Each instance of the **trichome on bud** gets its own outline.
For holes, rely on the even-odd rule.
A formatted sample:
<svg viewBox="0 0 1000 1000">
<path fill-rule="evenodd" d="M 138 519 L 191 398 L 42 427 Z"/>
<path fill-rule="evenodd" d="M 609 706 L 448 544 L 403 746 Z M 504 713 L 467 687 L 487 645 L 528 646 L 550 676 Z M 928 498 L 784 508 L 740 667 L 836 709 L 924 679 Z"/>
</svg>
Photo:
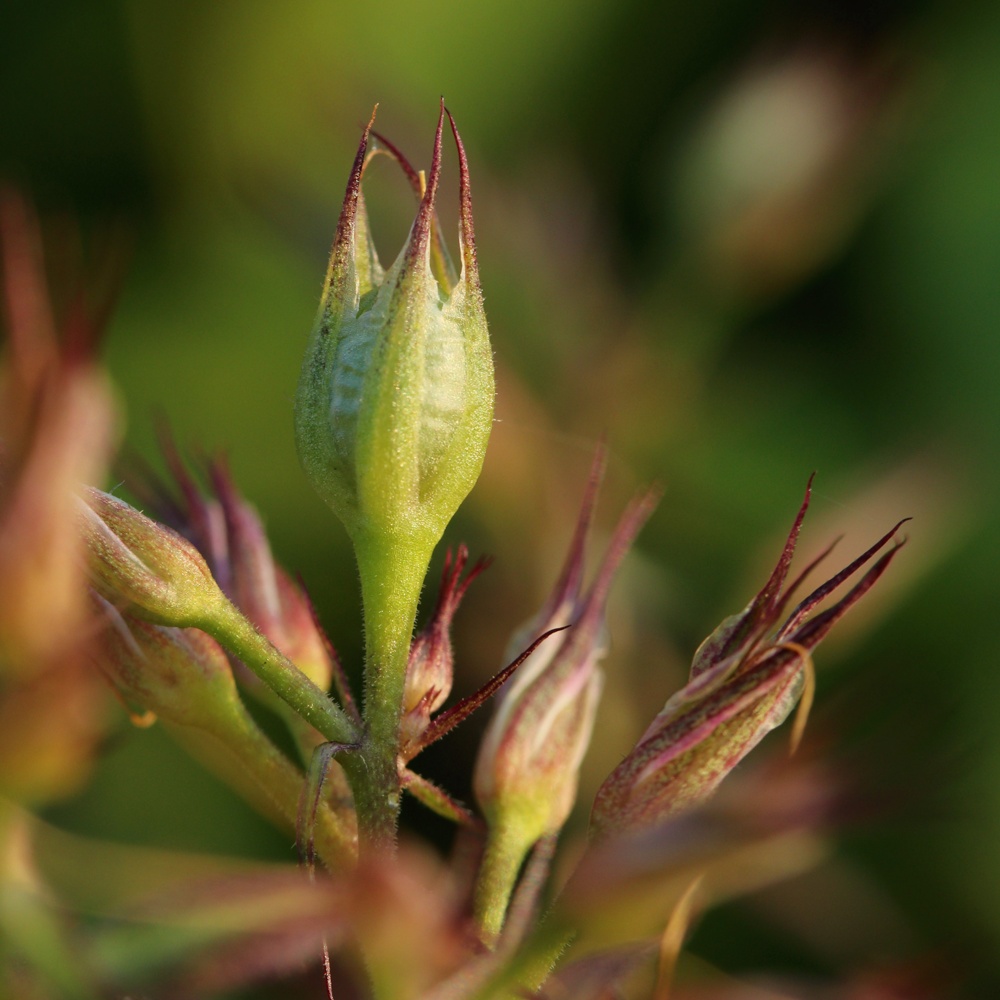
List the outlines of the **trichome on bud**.
<svg viewBox="0 0 1000 1000">
<path fill-rule="evenodd" d="M 315 489 L 340 517 L 356 545 L 376 538 L 431 548 L 479 476 L 492 423 L 494 390 L 492 361 L 476 260 L 468 169 L 462 141 L 448 113 L 459 157 L 461 275 L 452 286 L 443 268 L 432 268 L 434 207 L 441 170 L 443 125 L 446 112 L 442 103 L 429 176 L 408 239 L 390 269 L 383 270 L 373 244 L 361 189 L 374 115 L 362 135 L 333 243 L 320 309 L 302 370 L 296 403 L 296 439 L 302 464 Z"/>
<path fill-rule="evenodd" d="M 822 602 L 894 540 L 902 522 L 896 525 L 872 546 L 800 602 L 779 627 L 782 616 L 799 584 L 831 552 L 829 547 L 786 588 L 785 583 L 811 494 L 811 480 L 778 562 L 763 588 L 742 612 L 728 618 L 701 644 L 694 657 L 688 684 L 670 698 L 635 747 L 605 781 L 596 797 L 591 820 L 592 832 L 598 837 L 647 827 L 704 803 L 727 775 L 766 734 L 784 721 L 805 691 L 812 670 L 810 654 L 841 617 L 876 583 L 902 544 L 899 540 L 884 552 L 845 596 L 821 612 L 812 614 Z"/>
</svg>

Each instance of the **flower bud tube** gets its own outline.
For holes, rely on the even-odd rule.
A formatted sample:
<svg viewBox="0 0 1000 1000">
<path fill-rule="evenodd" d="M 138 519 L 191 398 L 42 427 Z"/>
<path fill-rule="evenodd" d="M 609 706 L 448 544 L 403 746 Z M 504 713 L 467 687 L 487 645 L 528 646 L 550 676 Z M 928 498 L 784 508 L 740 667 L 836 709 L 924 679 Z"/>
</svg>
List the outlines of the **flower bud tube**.
<svg viewBox="0 0 1000 1000">
<path fill-rule="evenodd" d="M 474 775 L 474 791 L 488 824 L 488 843 L 477 889 L 476 910 L 484 941 L 492 943 L 501 929 L 508 899 L 524 857 L 538 840 L 558 833 L 568 817 L 576 798 L 580 764 L 589 744 L 604 679 L 599 664 L 608 649 L 604 615 L 611 583 L 624 555 L 655 504 L 657 495 L 651 491 L 635 500 L 622 517 L 590 590 L 580 594 L 586 533 L 603 458 L 599 454 L 563 575 L 540 616 L 527 628 L 535 634 L 572 622 L 572 627 L 539 645 L 500 694 L 498 707 L 482 741 Z"/>
<path fill-rule="evenodd" d="M 898 540 L 883 553 L 845 596 L 822 612 L 811 614 L 818 605 L 894 540 L 900 525 L 896 526 L 850 564 L 800 602 L 779 628 L 778 624 L 797 585 L 828 552 L 829 548 L 788 587 L 784 586 L 809 498 L 807 492 L 777 565 L 763 588 L 743 612 L 726 619 L 702 644 L 695 655 L 688 684 L 669 699 L 636 746 L 606 780 L 596 796 L 591 819 L 591 833 L 598 838 L 643 829 L 706 802 L 721 782 L 768 732 L 783 722 L 802 695 L 811 672 L 811 652 L 842 616 L 876 583 L 902 544 Z"/>
<path fill-rule="evenodd" d="M 319 312 L 303 366 L 295 406 L 296 442 L 303 467 L 314 488 L 340 518 L 353 542 L 361 579 L 366 633 L 365 700 L 366 741 L 355 794 L 369 844 L 387 846 L 393 842 L 399 805 L 397 761 L 406 670 L 418 599 L 433 549 L 456 510 L 479 477 L 492 424 L 494 396 L 493 365 L 477 269 L 468 168 L 461 140 L 449 114 L 459 159 L 460 277 L 452 286 L 445 271 L 432 266 L 434 206 L 440 177 L 445 110 L 442 102 L 429 175 L 409 237 L 392 266 L 384 272 L 373 246 L 361 191 L 372 123 L 365 129 L 352 170 L 333 245 Z"/>
</svg>

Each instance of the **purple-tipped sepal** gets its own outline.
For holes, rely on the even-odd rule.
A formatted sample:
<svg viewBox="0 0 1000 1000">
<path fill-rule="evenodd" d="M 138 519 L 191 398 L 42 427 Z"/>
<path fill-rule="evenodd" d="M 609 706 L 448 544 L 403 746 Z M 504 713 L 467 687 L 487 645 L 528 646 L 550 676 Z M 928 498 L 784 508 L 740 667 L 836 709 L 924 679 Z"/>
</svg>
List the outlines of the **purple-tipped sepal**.
<svg viewBox="0 0 1000 1000">
<path fill-rule="evenodd" d="M 441 708 L 451 692 L 454 675 L 454 658 L 450 632 L 454 616 L 470 584 L 488 564 L 488 560 L 480 560 L 465 574 L 469 550 L 461 544 L 453 558 L 450 550 L 446 556 L 438 600 L 429 622 L 415 637 L 410 648 L 404 693 L 401 726 L 401 753 L 405 760 L 422 747 L 422 739 L 434 713 Z"/>
<path fill-rule="evenodd" d="M 476 262 L 468 172 L 464 149 L 452 122 L 459 163 L 461 274 L 453 284 L 441 262 L 441 242 L 436 231 L 435 205 L 440 179 L 445 111 L 442 103 L 426 185 L 399 154 L 395 156 L 422 189 L 418 210 L 407 240 L 391 267 L 384 271 L 374 250 L 361 192 L 362 174 L 372 155 L 369 121 L 356 156 L 334 241 L 319 314 L 302 370 L 296 404 L 296 439 L 302 464 L 315 489 L 343 521 L 356 545 L 416 544 L 423 550 L 434 544 L 479 475 L 492 422 L 494 389 L 492 360 Z"/>
<path fill-rule="evenodd" d="M 694 658 L 688 684 L 670 698 L 629 755 L 604 782 L 596 797 L 591 819 L 592 834 L 599 837 L 648 827 L 705 802 L 725 777 L 768 732 L 784 721 L 801 696 L 812 671 L 811 652 L 840 618 L 876 583 L 903 543 L 897 539 L 899 524 L 832 578 L 809 594 L 779 625 L 798 583 L 831 551 L 829 547 L 786 588 L 785 583 L 810 495 L 808 489 L 777 564 L 761 591 L 742 613 L 726 619 L 701 645 Z M 850 591 L 837 602 L 816 614 L 811 614 L 826 597 L 872 560 L 876 559 Z"/>
<path fill-rule="evenodd" d="M 626 511 L 616 529 L 594 581 L 586 592 L 581 591 L 583 560 L 587 531 L 604 458 L 599 452 L 564 570 L 547 604 L 527 629 L 535 635 L 557 626 L 570 626 L 541 643 L 499 694 L 497 707 L 481 744 L 474 775 L 475 795 L 494 835 L 507 836 L 525 850 L 543 836 L 557 833 L 567 818 L 576 798 L 579 768 L 589 743 L 604 676 L 600 664 L 607 650 L 605 610 L 610 585 L 623 558 L 657 501 L 654 490 L 637 498 Z M 523 630 L 514 642 L 521 645 Z"/>
</svg>

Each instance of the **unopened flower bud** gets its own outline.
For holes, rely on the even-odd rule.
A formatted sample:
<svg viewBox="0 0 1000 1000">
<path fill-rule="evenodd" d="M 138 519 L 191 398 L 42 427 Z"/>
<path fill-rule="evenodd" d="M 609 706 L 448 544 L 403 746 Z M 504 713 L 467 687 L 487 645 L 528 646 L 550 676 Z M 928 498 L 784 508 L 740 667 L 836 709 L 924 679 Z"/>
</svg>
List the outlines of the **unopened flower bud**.
<svg viewBox="0 0 1000 1000">
<path fill-rule="evenodd" d="M 451 288 L 440 282 L 431 268 L 432 223 L 441 165 L 441 142 L 445 111 L 442 104 L 430 173 L 411 232 L 395 263 L 384 272 L 372 244 L 360 187 L 372 123 L 366 128 L 354 164 L 333 245 L 320 310 L 303 367 L 296 402 L 296 438 L 302 464 L 315 489 L 338 515 L 355 543 L 415 546 L 428 553 L 479 476 L 492 423 L 494 392 L 492 359 L 477 270 L 467 163 L 457 131 L 451 122 L 459 156 L 461 276 Z"/>
<path fill-rule="evenodd" d="M 198 549 L 177 532 L 150 519 L 117 499 L 92 489 L 86 493 L 87 503 L 81 502 L 81 522 L 88 556 L 91 580 L 98 592 L 116 607 L 158 625 L 201 628 L 218 641 L 309 724 L 333 742 L 351 742 L 354 728 L 335 704 L 233 604 L 219 586 Z"/>
<path fill-rule="evenodd" d="M 307 596 L 274 559 L 268 538 L 256 510 L 240 495 L 223 463 L 215 462 L 211 470 L 213 483 L 219 498 L 225 520 L 230 597 L 256 627 L 312 681 L 323 690 L 329 689 L 332 673 L 331 655 L 315 619 Z"/>
<path fill-rule="evenodd" d="M 606 652 L 605 609 L 610 586 L 623 557 L 657 501 L 653 491 L 637 498 L 623 515 L 589 591 L 581 596 L 584 549 L 593 503 L 603 467 L 603 451 L 599 451 L 566 564 L 554 592 L 541 613 L 528 628 L 536 634 L 570 623 L 571 627 L 542 643 L 526 660 L 499 696 L 499 703 L 480 746 L 474 774 L 474 792 L 487 821 L 489 838 L 477 889 L 476 911 L 483 940 L 491 944 L 500 930 L 509 895 L 524 856 L 539 839 L 556 834 L 568 818 L 576 797 L 579 769 L 590 740 L 604 677 L 599 664 Z"/>
<path fill-rule="evenodd" d="M 98 490 L 86 488 L 80 506 L 80 519 L 92 583 L 111 604 L 123 606 L 148 621 L 167 626 L 201 626 L 228 603 L 214 579 L 205 561 L 195 547 L 176 532 L 152 520 L 122 501 Z"/>
<path fill-rule="evenodd" d="M 120 611 L 99 596 L 95 599 L 107 626 L 101 636 L 98 664 L 130 709 L 153 713 L 164 720 L 213 732 L 242 709 L 227 656 L 217 642 L 200 630 L 160 626 Z"/>
<path fill-rule="evenodd" d="M 442 707 L 451 691 L 453 682 L 453 652 L 450 634 L 452 620 L 469 585 L 487 564 L 485 560 L 477 562 L 463 580 L 462 575 L 468 560 L 468 549 L 461 544 L 453 561 L 449 550 L 444 563 L 440 593 L 430 621 L 411 643 L 405 683 L 401 727 L 401 752 L 404 757 L 420 746 L 420 740 L 427 728 L 432 714 Z"/>
<path fill-rule="evenodd" d="M 514 827 L 528 847 L 543 836 L 557 832 L 566 820 L 575 801 L 579 768 L 589 742 L 604 677 L 599 665 L 608 649 L 604 616 L 609 589 L 619 565 L 656 500 L 650 493 L 632 503 L 620 522 L 589 591 L 583 596 L 581 588 L 585 540 L 598 477 L 596 467 L 563 574 L 541 615 L 528 627 L 535 635 L 569 623 L 572 627 L 542 644 L 521 667 L 499 696 L 499 704 L 482 742 L 474 776 L 475 793 L 491 827 Z"/>
<path fill-rule="evenodd" d="M 206 561 L 221 589 L 250 622 L 322 690 L 330 687 L 334 655 L 317 622 L 306 593 L 275 560 L 262 521 L 254 506 L 241 494 L 223 456 L 209 462 L 204 472 L 211 487 L 207 492 L 189 470 L 168 432 L 163 430 L 161 446 L 173 483 L 162 482 L 148 470 L 137 467 L 127 481 L 129 487 L 156 518 L 191 541 Z M 267 697 L 257 679 L 237 667 L 237 679 L 254 687 L 254 693 Z"/>
<path fill-rule="evenodd" d="M 704 803 L 721 782 L 768 732 L 785 720 L 812 679 L 810 654 L 833 626 L 876 582 L 903 543 L 897 542 L 882 555 L 840 601 L 810 618 L 815 608 L 895 538 L 899 524 L 854 561 L 800 602 L 779 628 L 778 624 L 797 586 L 830 550 L 823 553 L 786 589 L 785 582 L 810 496 L 807 491 L 781 556 L 767 583 L 744 611 L 725 620 L 696 651 L 688 684 L 669 699 L 633 750 L 606 780 L 597 793 L 591 819 L 592 832 L 598 837 L 644 828 Z M 793 733 L 793 745 L 802 731 L 799 726 Z"/>
</svg>

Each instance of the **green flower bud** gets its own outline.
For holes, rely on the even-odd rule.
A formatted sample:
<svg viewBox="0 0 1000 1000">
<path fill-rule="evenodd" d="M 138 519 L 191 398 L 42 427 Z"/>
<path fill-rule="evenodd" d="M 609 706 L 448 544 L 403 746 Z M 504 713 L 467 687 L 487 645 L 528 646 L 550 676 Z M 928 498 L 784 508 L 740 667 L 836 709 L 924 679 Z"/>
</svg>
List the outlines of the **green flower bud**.
<svg viewBox="0 0 1000 1000">
<path fill-rule="evenodd" d="M 445 269 L 432 270 L 434 207 L 440 173 L 444 107 L 442 103 L 430 173 L 410 235 L 392 267 L 383 272 L 371 240 L 361 189 L 372 121 L 365 130 L 352 170 L 333 245 L 321 305 L 301 374 L 296 403 L 296 436 L 301 462 L 314 488 L 341 519 L 355 544 L 399 544 L 429 552 L 479 476 L 492 423 L 494 395 L 493 365 L 477 269 L 467 162 L 461 140 L 449 113 L 459 158 L 461 275 L 452 286 Z"/>
<path fill-rule="evenodd" d="M 330 741 L 351 743 L 355 731 L 341 710 L 281 652 L 273 646 L 225 596 L 198 550 L 179 534 L 104 492 L 88 488 L 80 505 L 80 519 L 91 580 L 97 592 L 113 606 L 159 626 L 201 628 L 234 654 L 283 700 Z"/>
<path fill-rule="evenodd" d="M 202 626 L 228 604 L 203 558 L 193 545 L 176 532 L 152 520 L 117 498 L 93 488 L 85 488 L 80 506 L 80 521 L 93 585 L 111 604 L 124 606 L 140 617 L 157 624 L 169 626 Z"/>
<path fill-rule="evenodd" d="M 213 732 L 228 729 L 232 719 L 242 717 L 243 710 L 227 656 L 217 642 L 200 630 L 158 626 L 127 613 L 122 614 L 102 598 L 96 597 L 100 611 L 108 626 L 101 635 L 98 665 L 132 710 L 148 711 L 168 721 Z"/>
</svg>

